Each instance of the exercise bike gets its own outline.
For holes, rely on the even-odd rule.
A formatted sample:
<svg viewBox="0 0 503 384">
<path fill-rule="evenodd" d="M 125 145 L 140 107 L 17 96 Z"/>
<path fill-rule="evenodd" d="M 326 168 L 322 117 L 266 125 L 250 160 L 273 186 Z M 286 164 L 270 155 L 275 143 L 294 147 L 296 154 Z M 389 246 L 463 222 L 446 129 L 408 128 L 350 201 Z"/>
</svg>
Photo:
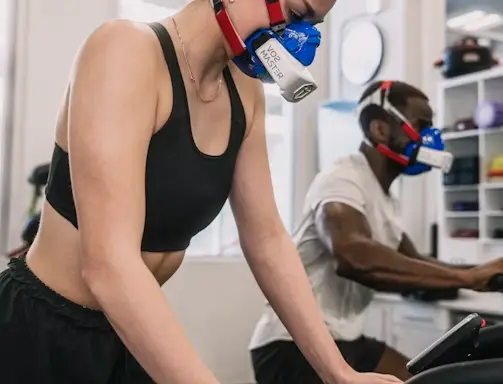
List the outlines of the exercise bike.
<svg viewBox="0 0 503 384">
<path fill-rule="evenodd" d="M 408 362 L 407 368 L 414 376 L 404 384 L 503 384 L 503 324 L 485 327 L 485 321 L 478 314 L 473 313 L 461 321 L 434 343 Z M 503 292 L 503 275 L 495 275 L 489 284 L 490 290 Z"/>
<path fill-rule="evenodd" d="M 9 252 L 7 257 L 12 258 L 20 256 L 26 252 L 32 244 L 38 231 L 41 216 L 41 212 L 38 208 L 38 203 L 43 193 L 43 189 L 46 185 L 48 181 L 50 164 L 46 163 L 38 166 L 33 169 L 28 179 L 29 184 L 33 186 L 33 192 L 28 212 L 29 218 L 22 232 L 21 237 L 23 244 L 19 247 Z"/>
</svg>

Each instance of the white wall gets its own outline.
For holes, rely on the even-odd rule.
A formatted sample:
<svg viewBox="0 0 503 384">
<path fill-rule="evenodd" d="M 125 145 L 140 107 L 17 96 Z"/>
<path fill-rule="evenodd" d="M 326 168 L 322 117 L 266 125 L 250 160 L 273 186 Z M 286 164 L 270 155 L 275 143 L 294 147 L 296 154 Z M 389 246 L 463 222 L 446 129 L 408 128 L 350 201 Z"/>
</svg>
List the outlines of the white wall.
<svg viewBox="0 0 503 384">
<path fill-rule="evenodd" d="M 404 75 L 404 67 L 403 63 L 405 59 L 403 46 L 405 25 L 403 21 L 404 11 L 407 2 L 399 0 L 384 0 L 385 7 L 382 12 L 374 16 L 368 15 L 366 11 L 366 0 L 339 0 L 331 16 L 331 22 L 330 27 L 332 39 L 331 46 L 330 99 L 356 99 L 365 87 L 355 87 L 348 83 L 341 75 L 340 57 L 339 53 L 341 40 L 345 29 L 351 21 L 370 19 L 374 21 L 380 29 L 385 41 L 384 53 L 385 55 L 381 68 L 378 74 L 378 78 L 383 79 L 401 79 Z"/>
<path fill-rule="evenodd" d="M 247 348 L 250 336 L 264 306 L 264 299 L 255 281 L 246 264 L 241 260 L 186 260 L 179 271 L 163 288 L 169 301 L 186 330 L 191 341 L 206 362 L 221 381 L 226 384 L 253 382 L 253 377 Z"/>
</svg>

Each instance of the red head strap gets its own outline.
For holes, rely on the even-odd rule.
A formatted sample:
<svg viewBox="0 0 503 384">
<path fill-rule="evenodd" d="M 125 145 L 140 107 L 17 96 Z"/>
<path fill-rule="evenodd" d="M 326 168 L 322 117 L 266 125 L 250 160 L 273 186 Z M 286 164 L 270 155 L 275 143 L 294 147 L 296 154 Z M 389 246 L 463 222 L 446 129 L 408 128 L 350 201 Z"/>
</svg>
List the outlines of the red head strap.
<svg viewBox="0 0 503 384">
<path fill-rule="evenodd" d="M 419 141 L 421 137 L 419 133 L 417 132 L 403 115 L 397 111 L 393 105 L 393 113 L 397 115 L 403 123 L 402 128 L 409 137 L 414 141 Z M 393 81 L 383 81 L 380 89 L 384 93 L 386 102 L 390 104 L 388 100 L 388 94 L 393 83 Z M 382 106 L 386 107 L 385 105 Z"/>
<path fill-rule="evenodd" d="M 286 22 L 284 18 L 282 9 L 279 0 L 266 0 L 266 3 L 269 15 L 271 29 L 277 33 L 284 31 L 286 27 Z"/>
<path fill-rule="evenodd" d="M 235 56 L 241 56 L 247 49 L 243 41 L 239 36 L 225 8 L 222 0 L 213 0 L 213 6 L 217 21 L 218 22 L 223 33 L 229 44 L 232 51 Z M 276 33 L 282 32 L 286 27 L 286 23 L 279 0 L 265 0 L 270 20 L 271 29 Z"/>
<path fill-rule="evenodd" d="M 377 103 L 387 112 L 395 115 L 402 123 L 402 129 L 410 138 L 412 140 L 416 142 L 420 142 L 421 138 L 420 134 L 415 130 L 407 119 L 389 102 L 388 97 L 393 81 L 383 81 L 380 87 L 375 93 L 379 93 L 379 100 Z M 376 145 L 376 149 L 384 155 L 405 166 L 409 164 L 410 158 L 392 151 L 389 147 L 383 144 Z M 369 96 L 368 100 L 362 107 L 367 105 L 376 103 L 376 98 L 374 94 Z"/>
</svg>

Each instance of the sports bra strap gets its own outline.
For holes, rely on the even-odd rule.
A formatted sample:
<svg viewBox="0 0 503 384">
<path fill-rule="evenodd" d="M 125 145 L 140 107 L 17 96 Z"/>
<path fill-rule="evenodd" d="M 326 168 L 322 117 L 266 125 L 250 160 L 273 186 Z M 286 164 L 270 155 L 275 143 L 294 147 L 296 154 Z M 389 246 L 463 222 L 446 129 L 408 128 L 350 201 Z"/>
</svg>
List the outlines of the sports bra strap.
<svg viewBox="0 0 503 384">
<path fill-rule="evenodd" d="M 186 109 L 186 91 L 184 82 L 175 49 L 172 39 L 166 28 L 160 22 L 155 22 L 153 23 L 149 23 L 149 25 L 158 37 L 170 74 L 172 86 L 173 98 L 172 114 L 178 114 L 182 113 L 185 115 L 189 112 Z"/>
</svg>

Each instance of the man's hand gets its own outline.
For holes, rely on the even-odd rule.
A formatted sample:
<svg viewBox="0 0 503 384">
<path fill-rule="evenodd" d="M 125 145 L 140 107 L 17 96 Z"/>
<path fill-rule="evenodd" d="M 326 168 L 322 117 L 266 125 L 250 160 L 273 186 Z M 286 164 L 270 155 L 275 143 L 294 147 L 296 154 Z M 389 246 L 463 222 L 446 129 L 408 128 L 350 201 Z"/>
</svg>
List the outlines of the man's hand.
<svg viewBox="0 0 503 384">
<path fill-rule="evenodd" d="M 503 274 L 503 258 L 500 258 L 493 261 L 472 268 L 468 271 L 472 274 L 473 278 L 473 284 L 471 288 L 478 291 L 490 291 L 488 284 L 493 277 L 498 274 Z"/>
<path fill-rule="evenodd" d="M 396 377 L 389 375 L 385 375 L 373 373 L 359 373 L 355 371 L 345 378 L 342 384 L 389 384 L 404 383 Z"/>
</svg>

